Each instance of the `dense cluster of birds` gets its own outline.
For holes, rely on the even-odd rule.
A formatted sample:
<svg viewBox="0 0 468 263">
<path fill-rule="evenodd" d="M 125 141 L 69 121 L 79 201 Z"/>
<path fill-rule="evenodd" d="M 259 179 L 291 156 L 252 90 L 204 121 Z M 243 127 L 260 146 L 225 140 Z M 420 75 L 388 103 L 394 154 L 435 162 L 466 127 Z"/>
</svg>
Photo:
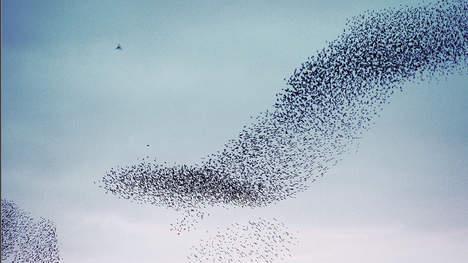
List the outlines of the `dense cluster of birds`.
<svg viewBox="0 0 468 263">
<path fill-rule="evenodd" d="M 297 193 L 308 188 L 310 184 L 328 172 L 357 141 L 362 134 L 372 126 L 374 120 L 395 91 L 401 90 L 407 82 L 442 76 L 458 71 L 466 73 L 468 48 L 468 2 L 464 0 L 443 0 L 416 7 L 405 6 L 377 11 L 368 11 L 361 15 L 348 20 L 345 30 L 335 39 L 296 69 L 287 81 L 287 87 L 279 93 L 272 108 L 258 115 L 251 125 L 244 127 L 236 138 L 227 142 L 222 150 L 210 155 L 195 165 L 171 164 L 145 159 L 132 165 L 110 169 L 102 179 L 101 186 L 108 192 L 122 198 L 187 211 L 201 210 L 210 206 L 225 206 L 256 207 L 265 206 L 292 197 Z"/>
<path fill-rule="evenodd" d="M 281 223 L 275 219 L 269 220 L 259 218 L 254 220 L 250 220 L 244 224 L 234 223 L 224 229 L 220 230 L 215 234 L 206 240 L 202 240 L 198 246 L 192 247 L 191 254 L 187 257 L 189 263 L 208 262 L 232 263 L 261 262 L 288 262 L 287 259 L 291 257 L 291 250 L 296 241 L 294 235 Z"/>
<path fill-rule="evenodd" d="M 55 263 L 61 262 L 59 254 L 58 243 L 55 225 L 49 220 L 43 218 L 35 219 L 28 213 L 19 208 L 17 205 L 10 201 L 2 199 L 1 202 L 1 260 L 11 262 L 32 262 Z"/>
</svg>

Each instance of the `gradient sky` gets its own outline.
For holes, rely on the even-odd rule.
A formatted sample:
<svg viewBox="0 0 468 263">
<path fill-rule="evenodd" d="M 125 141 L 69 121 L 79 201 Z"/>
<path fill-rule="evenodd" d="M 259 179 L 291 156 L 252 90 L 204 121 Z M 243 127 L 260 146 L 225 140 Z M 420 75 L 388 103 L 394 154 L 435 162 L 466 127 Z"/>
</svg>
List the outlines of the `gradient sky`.
<svg viewBox="0 0 468 263">
<path fill-rule="evenodd" d="M 139 205 L 104 194 L 93 182 L 102 177 L 109 168 L 132 163 L 146 155 L 170 162 L 197 162 L 202 157 L 221 148 L 228 139 L 234 138 L 251 116 L 269 108 L 277 92 L 286 85 L 284 79 L 309 56 L 313 55 L 343 30 L 346 19 L 365 10 L 418 3 L 414 1 L 371 0 L 367 1 L 133 1 L 124 0 L 52 1 L 3 0 L 2 5 L 2 149 L 2 197 L 13 201 L 36 216 L 47 217 L 56 223 L 64 262 L 184 262 L 189 250 L 207 230 L 213 232 L 217 227 L 258 217 L 276 217 L 297 234 L 299 241 L 290 263 L 452 262 L 468 263 L 468 76 L 459 73 L 437 81 L 406 84 L 404 93 L 398 93 L 371 130 L 365 134 L 359 146 L 308 191 L 300 194 L 295 198 L 264 209 L 212 209 L 210 217 L 199 225 L 198 230 L 178 236 L 168 229 L 178 216 L 174 211 L 147 205 Z M 120 42 L 124 51 L 113 50 Z"/>
</svg>

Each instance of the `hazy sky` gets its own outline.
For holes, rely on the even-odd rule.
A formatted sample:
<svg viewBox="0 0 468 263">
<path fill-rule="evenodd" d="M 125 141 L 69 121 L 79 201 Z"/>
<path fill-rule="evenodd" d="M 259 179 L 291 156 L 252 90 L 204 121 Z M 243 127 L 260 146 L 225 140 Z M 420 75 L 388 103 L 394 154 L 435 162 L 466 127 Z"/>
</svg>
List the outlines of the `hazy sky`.
<svg viewBox="0 0 468 263">
<path fill-rule="evenodd" d="M 147 205 L 139 205 L 104 194 L 93 182 L 102 177 L 109 168 L 132 163 L 146 155 L 170 162 L 197 162 L 202 157 L 221 148 L 228 139 L 234 138 L 250 117 L 270 107 L 275 93 L 285 86 L 284 78 L 309 57 L 344 30 L 345 19 L 367 10 L 419 2 L 381 0 L 355 1 L 119 1 L 3 0 L 2 5 L 2 186 L 2 197 L 12 200 L 35 216 L 50 218 L 56 223 L 64 262 L 184 262 L 190 248 L 209 229 L 254 217 L 276 217 L 297 234 L 299 242 L 290 261 L 296 263 L 439 262 L 468 263 L 468 76 L 459 74 L 444 80 L 406 85 L 405 92 L 397 94 L 372 129 L 365 134 L 359 146 L 321 180 L 296 198 L 264 209 L 214 209 L 211 216 L 199 225 L 198 230 L 178 236 L 168 230 L 177 217 L 174 211 Z M 124 49 L 120 52 L 114 49 L 119 42 Z"/>
</svg>

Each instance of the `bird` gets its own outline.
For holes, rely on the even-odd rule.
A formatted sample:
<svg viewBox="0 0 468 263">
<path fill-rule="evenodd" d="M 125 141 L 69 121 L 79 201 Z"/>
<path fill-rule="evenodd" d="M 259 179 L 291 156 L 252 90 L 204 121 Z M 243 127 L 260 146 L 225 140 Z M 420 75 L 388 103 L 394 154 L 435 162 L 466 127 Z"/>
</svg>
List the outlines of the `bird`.
<svg viewBox="0 0 468 263">
<path fill-rule="evenodd" d="M 147 143 L 146 147 L 150 147 L 149 143 L 148 145 Z"/>
<path fill-rule="evenodd" d="M 115 49 L 118 50 L 122 50 L 122 48 L 120 44 L 119 43 Z"/>
</svg>

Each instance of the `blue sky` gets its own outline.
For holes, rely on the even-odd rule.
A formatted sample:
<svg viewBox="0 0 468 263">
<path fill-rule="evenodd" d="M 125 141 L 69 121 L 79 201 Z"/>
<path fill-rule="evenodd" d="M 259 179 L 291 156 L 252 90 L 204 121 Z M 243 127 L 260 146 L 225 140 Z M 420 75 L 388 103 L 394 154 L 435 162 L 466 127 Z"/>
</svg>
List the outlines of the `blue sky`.
<svg viewBox="0 0 468 263">
<path fill-rule="evenodd" d="M 270 107 L 275 93 L 285 86 L 284 79 L 309 56 L 314 54 L 343 30 L 346 19 L 367 10 L 415 3 L 419 1 L 55 1 L 4 0 L 2 6 L 2 196 L 37 215 L 52 219 L 57 224 L 63 262 L 183 262 L 191 247 L 208 230 L 253 216 L 276 217 L 298 233 L 299 242 L 293 262 L 467 262 L 468 255 L 468 165 L 467 75 L 459 74 L 437 81 L 406 84 L 404 92 L 396 95 L 375 125 L 363 138 L 359 146 L 324 178 L 298 197 L 264 209 L 214 209 L 209 218 L 200 224 L 199 230 L 179 237 L 168 230 L 177 217 L 176 213 L 167 209 L 130 203 L 105 194 L 92 183 L 112 167 L 131 163 L 146 155 L 170 162 L 197 162 L 202 157 L 221 148 L 224 142 L 235 136 L 250 117 Z M 123 46 L 123 52 L 113 50 L 118 42 Z"/>
</svg>

